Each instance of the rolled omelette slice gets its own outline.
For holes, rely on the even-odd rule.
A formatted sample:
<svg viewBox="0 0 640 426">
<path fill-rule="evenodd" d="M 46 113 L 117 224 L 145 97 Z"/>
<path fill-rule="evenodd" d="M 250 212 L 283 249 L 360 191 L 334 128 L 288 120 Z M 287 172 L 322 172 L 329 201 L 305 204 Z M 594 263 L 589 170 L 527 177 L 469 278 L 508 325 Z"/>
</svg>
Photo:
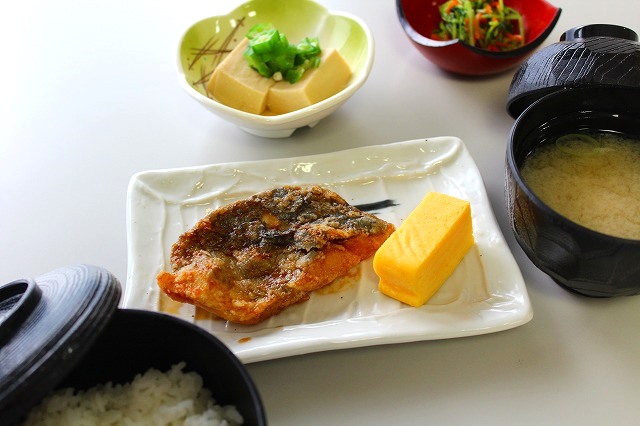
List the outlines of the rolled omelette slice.
<svg viewBox="0 0 640 426">
<path fill-rule="evenodd" d="M 437 292 L 475 243 L 473 233 L 470 202 L 437 192 L 429 192 L 390 237 L 383 243 L 374 256 L 373 267 L 380 280 L 378 288 L 384 294 L 414 307 L 422 306 Z"/>
</svg>

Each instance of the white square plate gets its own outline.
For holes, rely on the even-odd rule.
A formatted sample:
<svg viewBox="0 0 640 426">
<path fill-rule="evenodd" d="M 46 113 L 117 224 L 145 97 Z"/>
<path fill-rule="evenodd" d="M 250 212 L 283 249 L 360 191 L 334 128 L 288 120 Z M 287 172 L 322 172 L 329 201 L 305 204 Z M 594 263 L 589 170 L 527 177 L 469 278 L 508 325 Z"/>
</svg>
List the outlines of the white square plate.
<svg viewBox="0 0 640 426">
<path fill-rule="evenodd" d="M 129 252 L 128 274 L 122 307 L 166 312 L 197 324 L 218 337 L 245 363 L 326 350 L 476 335 L 508 329 L 524 324 L 532 318 L 532 310 L 522 276 L 498 226 L 488 200 L 480 173 L 462 141 L 451 137 L 440 137 L 345 150 L 333 153 L 285 159 L 223 164 L 178 169 L 141 172 L 132 177 L 128 194 L 127 217 Z M 413 308 L 382 295 L 377 289 L 378 280 L 372 268 L 372 259 L 365 260 L 347 279 L 341 279 L 313 294 L 310 300 L 294 306 L 258 325 L 245 326 L 228 323 L 191 306 L 171 301 L 158 289 L 155 278 L 160 269 L 168 268 L 171 247 L 181 233 L 192 227 L 209 209 L 213 209 L 264 190 L 287 184 L 320 184 L 338 193 L 350 204 L 357 205 L 398 226 L 428 191 L 437 191 L 470 201 L 476 243 L 441 289 L 421 308 Z"/>
</svg>

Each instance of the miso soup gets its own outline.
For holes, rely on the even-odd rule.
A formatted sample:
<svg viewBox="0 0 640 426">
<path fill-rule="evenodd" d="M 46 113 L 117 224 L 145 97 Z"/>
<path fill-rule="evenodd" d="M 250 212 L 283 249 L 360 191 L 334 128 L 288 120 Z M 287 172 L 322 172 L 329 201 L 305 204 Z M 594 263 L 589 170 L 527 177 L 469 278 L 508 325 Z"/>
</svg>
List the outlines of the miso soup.
<svg viewBox="0 0 640 426">
<path fill-rule="evenodd" d="M 640 239 L 640 141 L 619 134 L 603 133 L 590 133 L 588 134 L 570 134 L 559 137 L 555 142 L 542 145 L 534 150 L 525 158 L 521 172 L 524 181 L 535 194 L 551 208 L 572 221 L 599 232 L 614 236 L 631 239 Z"/>
</svg>

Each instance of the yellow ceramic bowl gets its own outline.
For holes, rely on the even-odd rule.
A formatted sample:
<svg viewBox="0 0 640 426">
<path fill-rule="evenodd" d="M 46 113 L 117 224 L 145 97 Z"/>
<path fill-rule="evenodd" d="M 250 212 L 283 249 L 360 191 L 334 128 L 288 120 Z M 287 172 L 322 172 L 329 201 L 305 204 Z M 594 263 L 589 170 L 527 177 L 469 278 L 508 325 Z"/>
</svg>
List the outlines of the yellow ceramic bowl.
<svg viewBox="0 0 640 426">
<path fill-rule="evenodd" d="M 374 55 L 374 45 L 371 33 L 365 23 L 355 16 L 346 13 L 330 11 L 310 0 L 251 0 L 238 7 L 226 15 L 216 16 L 201 20 L 190 27 L 183 36 L 179 44 L 178 57 L 179 82 L 186 92 L 212 112 L 252 134 L 273 138 L 289 137 L 295 129 L 306 126 L 312 127 L 337 109 L 364 84 L 372 67 Z M 210 76 L 225 55 L 239 43 L 254 24 L 270 22 L 294 44 L 306 37 L 319 37 L 321 49 L 336 48 L 349 64 L 353 73 L 348 86 L 338 93 L 322 101 L 302 109 L 285 114 L 269 116 L 248 113 L 227 106 L 219 102 L 207 91 L 206 86 Z"/>
</svg>

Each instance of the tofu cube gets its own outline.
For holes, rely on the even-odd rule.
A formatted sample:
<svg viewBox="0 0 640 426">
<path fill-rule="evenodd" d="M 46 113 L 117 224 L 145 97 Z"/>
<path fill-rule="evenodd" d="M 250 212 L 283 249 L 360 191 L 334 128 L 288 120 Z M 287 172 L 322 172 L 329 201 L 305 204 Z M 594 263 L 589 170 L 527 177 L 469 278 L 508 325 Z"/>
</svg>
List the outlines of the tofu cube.
<svg viewBox="0 0 640 426">
<path fill-rule="evenodd" d="M 300 80 L 293 84 L 286 81 L 277 82 L 269 91 L 267 101 L 267 109 L 273 114 L 283 114 L 307 107 L 330 97 L 346 87 L 351 77 L 352 72 L 349 65 L 338 51 L 334 49 L 327 49 L 322 52 L 320 65 L 316 68 L 308 69 Z"/>
<path fill-rule="evenodd" d="M 275 83 L 274 79 L 264 77 L 250 67 L 243 55 L 249 42 L 245 37 L 242 42 L 235 47 L 216 68 L 209 81 L 207 89 L 218 101 L 230 107 L 253 114 L 263 114 L 266 108 L 269 90 Z"/>
</svg>

